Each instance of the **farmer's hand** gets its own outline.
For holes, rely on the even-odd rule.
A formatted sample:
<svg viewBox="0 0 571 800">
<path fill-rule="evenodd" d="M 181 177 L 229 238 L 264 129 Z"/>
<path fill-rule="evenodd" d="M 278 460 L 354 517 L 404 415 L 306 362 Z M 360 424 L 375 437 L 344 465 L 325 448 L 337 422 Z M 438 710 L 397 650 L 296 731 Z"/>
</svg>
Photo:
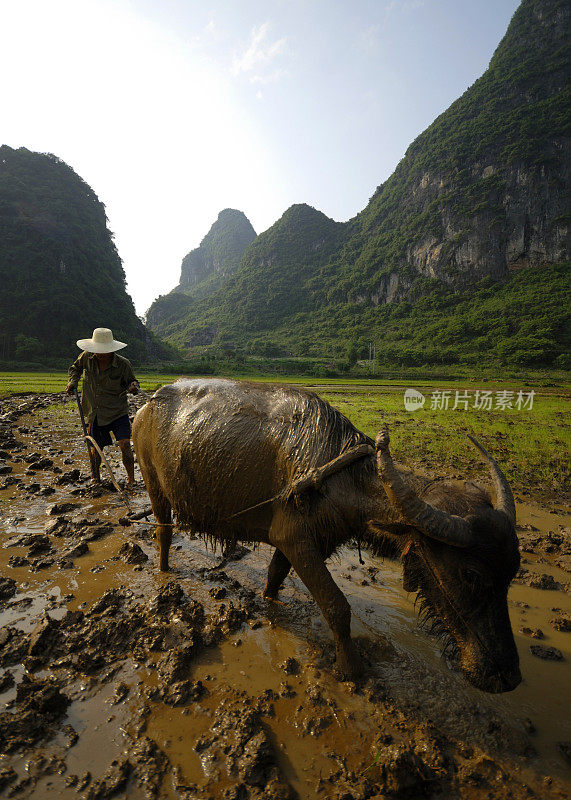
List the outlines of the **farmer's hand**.
<svg viewBox="0 0 571 800">
<path fill-rule="evenodd" d="M 139 389 L 139 385 L 137 381 L 133 381 L 129 386 L 127 391 L 133 394 L 137 394 Z"/>
<path fill-rule="evenodd" d="M 65 390 L 68 395 L 72 396 L 74 393 L 76 388 L 73 383 L 69 382 Z"/>
</svg>

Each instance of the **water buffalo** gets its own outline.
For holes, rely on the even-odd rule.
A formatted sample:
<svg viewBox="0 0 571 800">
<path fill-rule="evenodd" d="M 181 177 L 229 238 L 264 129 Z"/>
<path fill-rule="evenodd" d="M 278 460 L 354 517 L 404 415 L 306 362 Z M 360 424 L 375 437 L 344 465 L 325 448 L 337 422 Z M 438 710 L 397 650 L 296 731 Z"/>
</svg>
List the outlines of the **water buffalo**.
<svg viewBox="0 0 571 800">
<path fill-rule="evenodd" d="M 397 469 L 392 462 L 387 432 L 378 435 L 376 445 L 337 410 L 308 390 L 219 379 L 180 380 L 159 390 L 137 414 L 132 428 L 135 449 L 157 522 L 161 570 L 168 570 L 168 553 L 172 535 L 172 510 L 179 524 L 224 541 L 266 542 L 276 548 L 270 563 L 264 596 L 274 598 L 292 566 L 315 599 L 335 637 L 338 672 L 347 676 L 360 672 L 360 661 L 350 636 L 350 607 L 324 562 L 343 542 L 364 540 L 374 547 L 390 542 L 403 556 L 405 589 L 418 593 L 422 611 L 456 648 L 461 668 L 470 682 L 491 693 L 512 690 L 520 683 L 519 661 L 508 616 L 507 590 L 519 567 L 514 500 L 509 486 L 497 463 L 477 444 L 489 466 L 495 492 L 495 505 L 486 491 L 474 484 L 440 480 L 415 491 L 413 479 Z M 359 445 L 366 445 L 367 454 L 301 493 L 287 493 L 287 487 Z"/>
</svg>

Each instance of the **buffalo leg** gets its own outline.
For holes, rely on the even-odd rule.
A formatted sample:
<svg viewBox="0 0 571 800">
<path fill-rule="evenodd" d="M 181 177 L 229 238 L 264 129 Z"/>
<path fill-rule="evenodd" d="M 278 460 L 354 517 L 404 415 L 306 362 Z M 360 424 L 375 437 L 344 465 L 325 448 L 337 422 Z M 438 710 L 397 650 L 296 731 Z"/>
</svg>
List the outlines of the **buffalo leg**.
<svg viewBox="0 0 571 800">
<path fill-rule="evenodd" d="M 169 568 L 169 551 L 172 540 L 172 529 L 171 525 L 159 525 L 157 528 L 157 533 L 156 535 L 159 542 L 160 554 L 160 570 L 166 572 Z"/>
<path fill-rule="evenodd" d="M 291 567 L 291 563 L 283 554 L 280 550 L 276 548 L 269 566 L 267 580 L 263 596 L 270 599 L 275 599 Z"/>
<path fill-rule="evenodd" d="M 146 469 L 144 464 L 140 460 L 140 466 L 150 499 L 153 513 L 158 523 L 155 536 L 159 544 L 160 558 L 160 571 L 168 571 L 168 566 L 169 550 L 172 539 L 172 510 L 170 502 L 163 492 L 158 481 L 152 472 Z"/>
<path fill-rule="evenodd" d="M 362 665 L 350 635 L 351 610 L 348 601 L 334 581 L 324 562 L 322 555 L 313 543 L 308 539 L 299 537 L 299 531 L 294 531 L 293 542 L 280 542 L 279 546 L 315 600 L 334 635 L 337 660 L 337 670 L 344 679 L 357 676 L 362 670 Z"/>
</svg>

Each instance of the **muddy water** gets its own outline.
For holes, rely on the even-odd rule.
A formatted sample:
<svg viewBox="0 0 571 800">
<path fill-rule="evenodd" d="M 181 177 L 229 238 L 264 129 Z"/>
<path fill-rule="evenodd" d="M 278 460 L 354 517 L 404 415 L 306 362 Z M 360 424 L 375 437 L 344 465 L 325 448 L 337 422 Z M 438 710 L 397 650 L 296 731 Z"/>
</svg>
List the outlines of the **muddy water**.
<svg viewBox="0 0 571 800">
<path fill-rule="evenodd" d="M 237 783 L 224 764 L 225 747 L 206 744 L 220 735 L 220 710 L 226 702 L 256 714 L 282 781 L 302 798 L 366 797 L 367 782 L 378 776 L 375 764 L 387 738 L 395 748 L 414 740 L 428 752 L 437 740 L 456 765 L 449 795 L 439 783 L 435 796 L 503 796 L 496 781 L 503 780 L 513 797 L 526 796 L 528 784 L 541 796 L 565 797 L 568 764 L 557 744 L 571 740 L 569 705 L 571 634 L 556 630 L 549 620 L 571 616 L 567 573 L 559 553 L 523 552 L 524 580 L 531 574 L 552 576 L 562 589 L 538 589 L 516 582 L 510 590 L 510 612 L 525 682 L 511 695 L 487 696 L 467 685 L 441 658 L 436 644 L 418 627 L 412 597 L 402 591 L 399 564 L 369 557 L 362 566 L 354 549 L 346 548 L 331 562 L 332 574 L 350 601 L 353 612 L 353 632 L 368 664 L 369 679 L 362 691 L 333 677 L 331 634 L 297 576 L 288 576 L 278 604 L 259 600 L 271 552 L 265 546 L 221 565 L 221 556 L 187 535 L 175 535 L 171 575 L 158 573 L 151 529 L 143 525 L 124 528 L 115 523 L 126 512 L 120 498 L 112 491 L 97 499 L 89 496 L 88 481 L 80 478 L 44 498 L 21 489 L 31 483 L 54 484 L 59 474 L 46 470 L 27 475 L 27 462 L 6 460 L 23 483 L 0 490 L 3 545 L 0 549 L 0 575 L 16 580 L 18 592 L 1 605 L 0 624 L 32 632 L 46 611 L 53 620 L 62 620 L 67 611 L 88 610 L 109 588 L 127 591 L 141 604 L 175 579 L 192 599 L 203 605 L 208 619 L 220 617 L 222 607 L 244 603 L 249 613 L 237 627 L 226 630 L 194 657 L 188 668 L 188 678 L 204 687 L 198 699 L 176 705 L 148 699 L 165 684 L 157 667 L 160 653 L 142 660 L 130 649 L 102 674 L 74 674 L 60 679 L 71 702 L 50 738 L 0 759 L 0 769 L 12 767 L 18 776 L 10 785 L 22 797 L 106 797 L 100 781 L 107 773 L 109 786 L 113 786 L 113 762 L 128 758 L 135 771 L 120 790 L 127 797 L 220 797 Z M 63 569 L 57 562 L 34 571 L 34 563 L 9 567 L 10 558 L 27 558 L 29 545 L 13 544 L 25 534 L 44 534 L 54 502 L 76 503 L 65 516 L 79 526 L 84 521 L 114 524 L 113 532 L 88 541 L 89 550 Z M 57 405 L 18 418 L 16 438 L 25 445 L 15 458 L 43 449 L 64 470 L 80 464 L 85 477 L 87 466 L 83 446 L 75 437 L 74 407 Z M 570 516 L 529 505 L 519 505 L 518 521 L 542 534 L 570 525 Z M 142 738 L 153 741 L 170 762 L 159 770 L 152 755 L 139 760 L 133 754 Z M 128 564 L 118 553 L 125 542 L 136 543 L 151 558 L 141 565 Z M 562 652 L 563 661 L 545 661 L 531 654 L 530 645 L 552 646 Z M 0 695 L 1 702 L 13 710 L 16 686 Z M 20 662 L 9 667 L 18 685 L 27 671 Z M 132 500 L 133 507 L 142 508 L 149 502 L 141 488 Z M 32 672 L 37 677 L 64 673 L 48 666 Z M 282 797 L 269 780 L 261 797 Z M 519 632 L 524 628 L 543 631 L 542 640 Z M 481 768 L 483 758 L 494 765 L 492 777 Z M 69 724 L 78 738 L 72 746 L 65 728 Z M 111 456 L 117 474 L 122 472 L 116 452 Z M 55 550 L 63 548 L 63 539 L 51 538 Z M 555 776 L 555 782 L 545 784 L 545 776 Z M 402 792 L 415 794 L 404 782 Z M 73 464 L 63 464 L 71 453 Z M 231 724 L 224 734 L 231 739 Z M 176 615 L 168 623 L 177 627 Z"/>
</svg>

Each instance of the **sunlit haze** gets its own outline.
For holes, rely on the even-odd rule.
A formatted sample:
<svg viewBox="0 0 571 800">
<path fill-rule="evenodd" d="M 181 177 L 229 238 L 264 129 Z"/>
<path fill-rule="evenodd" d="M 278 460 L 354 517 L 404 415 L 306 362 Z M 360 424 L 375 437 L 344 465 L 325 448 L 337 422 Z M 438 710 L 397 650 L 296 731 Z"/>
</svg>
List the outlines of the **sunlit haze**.
<svg viewBox="0 0 571 800">
<path fill-rule="evenodd" d="M 0 67 L 3 75 L 1 143 L 55 154 L 71 166 L 94 190 L 105 206 L 137 312 L 142 315 L 157 296 L 170 291 L 178 282 L 182 257 L 198 245 L 223 207 L 242 209 L 259 234 L 275 222 L 292 203 L 306 202 L 337 220 L 346 220 L 362 210 L 375 188 L 392 173 L 410 142 L 484 71 L 518 4 L 515 0 L 330 0 L 212 0 L 3 0 L 0 39 Z"/>
</svg>

